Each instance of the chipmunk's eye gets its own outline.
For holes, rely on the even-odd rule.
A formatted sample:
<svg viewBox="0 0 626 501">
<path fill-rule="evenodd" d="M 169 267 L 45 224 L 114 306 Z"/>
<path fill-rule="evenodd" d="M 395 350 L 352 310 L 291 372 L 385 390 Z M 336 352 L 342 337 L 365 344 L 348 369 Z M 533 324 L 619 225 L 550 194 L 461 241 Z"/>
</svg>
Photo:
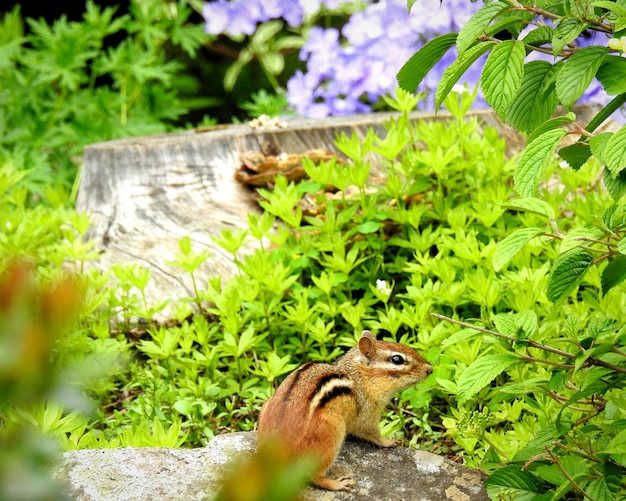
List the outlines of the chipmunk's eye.
<svg viewBox="0 0 626 501">
<path fill-rule="evenodd" d="M 405 364 L 405 359 L 403 356 L 396 354 L 394 355 L 393 355 L 389 358 L 390 362 L 394 364 L 395 365 L 401 365 Z"/>
</svg>

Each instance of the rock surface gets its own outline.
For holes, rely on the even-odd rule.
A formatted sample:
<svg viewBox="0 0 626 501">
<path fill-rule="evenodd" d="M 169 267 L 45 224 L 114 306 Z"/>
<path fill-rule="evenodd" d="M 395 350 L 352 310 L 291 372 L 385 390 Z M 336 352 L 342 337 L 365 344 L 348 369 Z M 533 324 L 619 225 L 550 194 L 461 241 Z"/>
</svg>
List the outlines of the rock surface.
<svg viewBox="0 0 626 501">
<path fill-rule="evenodd" d="M 70 499 L 82 501 L 130 501 L 211 500 L 215 498 L 220 479 L 230 460 L 238 454 L 254 451 L 256 444 L 256 432 L 224 434 L 212 440 L 206 448 L 198 449 L 134 448 L 71 451 L 64 454 L 64 463 L 56 474 Z M 308 487 L 303 494 L 304 501 L 363 501 L 367 500 L 404 501 L 488 501 L 480 472 L 463 467 L 447 459 L 428 452 L 411 450 L 406 448 L 382 449 L 368 444 L 348 441 L 333 468 L 351 471 L 356 484 L 352 491 L 332 493 Z"/>
</svg>

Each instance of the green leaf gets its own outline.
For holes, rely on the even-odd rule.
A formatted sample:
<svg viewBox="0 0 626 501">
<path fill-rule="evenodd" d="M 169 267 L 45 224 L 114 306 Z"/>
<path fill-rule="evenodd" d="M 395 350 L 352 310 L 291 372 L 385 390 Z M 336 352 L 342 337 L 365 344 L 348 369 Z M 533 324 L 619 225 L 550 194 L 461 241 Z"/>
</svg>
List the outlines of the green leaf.
<svg viewBox="0 0 626 501">
<path fill-rule="evenodd" d="M 254 56 L 246 47 L 239 52 L 239 57 L 235 62 L 231 64 L 225 73 L 223 81 L 223 85 L 227 91 L 231 91 L 234 87 L 237 80 L 243 69 L 248 63 L 252 61 Z"/>
<path fill-rule="evenodd" d="M 268 52 L 258 56 L 259 61 L 268 72 L 273 75 L 279 75 L 283 71 L 284 67 L 284 58 L 282 54 L 278 52 Z"/>
<path fill-rule="evenodd" d="M 605 476 L 601 476 L 601 477 L 594 480 L 589 483 L 585 490 L 585 494 L 596 501 L 613 501 L 616 499 L 615 495 L 610 488 L 608 484 Z"/>
<path fill-rule="evenodd" d="M 552 116 L 558 103 L 555 88 L 555 76 L 564 63 L 552 65 L 546 61 L 531 61 L 524 66 L 524 76 L 518 92 L 511 103 L 506 119 L 507 123 L 520 131 L 529 133 Z"/>
<path fill-rule="evenodd" d="M 616 14 L 621 17 L 626 17 L 626 6 L 620 4 L 620 3 L 613 0 L 600 0 L 590 4 L 596 7 L 600 7 L 608 10 Z"/>
<path fill-rule="evenodd" d="M 598 113 L 589 123 L 585 128 L 588 132 L 592 132 L 605 122 L 608 118 L 626 102 L 626 92 L 617 96 L 602 108 Z"/>
<path fill-rule="evenodd" d="M 559 249 L 559 253 L 563 253 L 573 248 L 578 247 L 588 239 L 598 240 L 604 238 L 604 232 L 600 229 L 594 226 L 586 226 L 584 227 L 577 227 L 570 231 L 561 242 Z"/>
<path fill-rule="evenodd" d="M 496 45 L 486 60 L 481 77 L 481 84 L 486 101 L 490 104 L 499 116 L 504 120 L 511 102 L 522 82 L 524 66 L 525 48 L 522 42 L 507 40 Z"/>
<path fill-rule="evenodd" d="M 549 43 L 551 43 L 554 35 L 554 28 L 547 26 L 541 26 L 535 29 L 534 29 L 527 34 L 522 40 L 525 44 L 535 46 L 540 46 Z"/>
<path fill-rule="evenodd" d="M 563 116 L 556 117 L 546 121 L 534 129 L 527 139 L 527 143 L 531 142 L 539 136 L 546 132 L 557 128 L 564 125 L 575 122 L 576 117 L 575 113 L 569 112 Z"/>
<path fill-rule="evenodd" d="M 604 158 L 604 154 L 607 146 L 610 139 L 614 133 L 612 132 L 604 132 L 592 137 L 589 141 L 592 153 L 599 160 L 606 165 L 606 162 Z"/>
<path fill-rule="evenodd" d="M 498 332 L 510 336 L 515 336 L 517 332 L 517 329 L 512 315 L 503 313 L 497 315 L 493 318 L 493 322 Z"/>
<path fill-rule="evenodd" d="M 569 250 L 558 256 L 554 263 L 549 279 L 547 290 L 547 299 L 554 303 L 558 302 L 565 298 L 582 280 L 586 272 L 593 262 L 593 258 L 589 252 L 578 247 Z"/>
<path fill-rule="evenodd" d="M 574 41 L 588 25 L 580 21 L 579 19 L 571 17 L 563 17 L 560 21 L 554 32 L 552 42 L 553 56 L 558 56 L 563 47 L 569 43 Z"/>
<path fill-rule="evenodd" d="M 364 234 L 368 234 L 373 233 L 379 230 L 382 225 L 382 223 L 375 221 L 369 221 L 361 224 L 356 228 L 359 233 Z"/>
<path fill-rule="evenodd" d="M 451 335 L 445 339 L 441 343 L 441 347 L 445 348 L 451 346 L 455 345 L 467 339 L 478 336 L 483 335 L 483 333 L 474 329 L 466 328 L 468 329 L 463 329 Z"/>
<path fill-rule="evenodd" d="M 617 454 L 626 454 L 626 430 L 622 430 L 613 437 L 613 438 L 602 451 L 597 451 L 602 453 Z"/>
<path fill-rule="evenodd" d="M 580 169 L 585 164 L 592 154 L 590 145 L 582 142 L 578 142 L 562 148 L 558 151 L 558 155 L 569 164 L 569 166 L 575 170 Z"/>
<path fill-rule="evenodd" d="M 527 470 L 523 470 L 516 466 L 511 465 L 497 470 L 484 482 L 487 489 L 490 499 L 499 499 L 499 492 L 506 491 L 507 499 L 513 499 L 516 501 L 529 501 L 535 498 L 539 494 L 544 492 L 537 478 Z"/>
<path fill-rule="evenodd" d="M 517 192 L 522 197 L 536 197 L 538 190 L 538 185 L 544 172 L 546 164 L 554 159 L 554 152 L 560 140 L 568 132 L 563 129 L 554 129 L 543 134 L 530 142 L 522 154 L 514 174 L 514 181 Z"/>
<path fill-rule="evenodd" d="M 543 229 L 537 228 L 522 228 L 517 230 L 516 230 L 499 243 L 493 256 L 492 263 L 495 271 L 501 270 L 523 247 L 528 241 L 535 237 L 544 233 Z"/>
<path fill-rule="evenodd" d="M 467 23 L 465 23 L 459 32 L 457 40 L 457 46 L 458 56 L 461 57 L 476 41 L 479 36 L 484 32 L 487 27 L 496 16 L 509 7 L 508 3 L 503 1 L 498 1 L 487 3 L 474 14 Z"/>
<path fill-rule="evenodd" d="M 529 197 L 531 198 L 522 198 L 514 199 L 504 204 L 504 207 L 522 212 L 527 212 L 536 214 L 544 217 L 549 220 L 555 218 L 555 213 L 553 208 L 545 201 L 535 198 Z"/>
<path fill-rule="evenodd" d="M 457 33 L 450 33 L 435 38 L 427 43 L 422 47 L 402 66 L 397 75 L 397 80 L 400 87 L 405 90 L 411 93 L 416 92 L 418 85 L 432 68 L 455 43 L 457 38 Z"/>
<path fill-rule="evenodd" d="M 604 296 L 609 290 L 622 282 L 626 279 L 626 256 L 622 255 L 618 255 L 609 262 L 603 271 L 601 276 L 602 292 Z"/>
<path fill-rule="evenodd" d="M 459 56 L 444 72 L 435 93 L 435 107 L 438 109 L 453 87 L 469 67 L 483 54 L 494 46 L 497 42 L 481 42 Z"/>
<path fill-rule="evenodd" d="M 591 82 L 604 59 L 608 53 L 608 47 L 592 46 L 580 49 L 569 57 L 557 75 L 556 80 L 556 90 L 558 98 L 565 108 L 569 110 L 576 101 L 580 98 Z"/>
<path fill-rule="evenodd" d="M 536 313 L 531 310 L 525 310 L 515 314 L 505 313 L 498 314 L 494 318 L 494 323 L 498 332 L 521 339 L 526 339 L 534 337 L 538 329 L 538 321 Z"/>
<path fill-rule="evenodd" d="M 621 199 L 626 193 L 626 170 L 621 171 L 618 175 L 614 177 L 610 174 L 609 170 L 605 168 L 603 171 L 603 181 L 606 188 L 609 193 L 615 202 Z"/>
<path fill-rule="evenodd" d="M 512 364 L 517 361 L 517 356 L 510 354 L 487 354 L 474 361 L 468 368 L 463 371 L 458 381 L 458 397 L 460 401 L 464 401 L 470 398 L 487 385 Z"/>
<path fill-rule="evenodd" d="M 610 231 L 616 232 L 617 230 L 626 226 L 626 205 L 622 204 L 613 204 L 605 209 L 602 213 L 601 218 L 602 222 L 605 226 Z"/>
<path fill-rule="evenodd" d="M 545 446 L 550 444 L 559 436 L 559 432 L 554 424 L 550 424 L 545 427 L 540 429 L 528 443 L 514 455 L 512 461 L 515 462 L 525 462 L 537 455 L 545 451 Z M 565 380 L 563 384 L 569 379 L 567 375 L 565 375 Z M 549 389 L 554 391 L 554 387 Z"/>
<path fill-rule="evenodd" d="M 620 56 L 608 55 L 604 60 L 597 73 L 596 76 L 608 94 L 621 94 L 626 92 L 626 59 Z"/>
<path fill-rule="evenodd" d="M 603 161 L 613 176 L 617 176 L 620 172 L 626 168 L 626 127 L 623 127 L 610 137 L 606 145 L 603 155 Z"/>
</svg>

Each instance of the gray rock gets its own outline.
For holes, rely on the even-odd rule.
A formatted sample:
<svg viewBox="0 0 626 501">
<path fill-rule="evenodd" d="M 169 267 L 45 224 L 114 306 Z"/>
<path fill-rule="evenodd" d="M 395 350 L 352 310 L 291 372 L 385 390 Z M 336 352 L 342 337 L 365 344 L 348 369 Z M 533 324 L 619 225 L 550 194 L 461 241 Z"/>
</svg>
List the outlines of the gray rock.
<svg viewBox="0 0 626 501">
<path fill-rule="evenodd" d="M 82 450 L 65 452 L 63 464 L 55 474 L 70 499 L 84 501 L 129 501 L 212 500 L 216 496 L 220 478 L 230 460 L 240 453 L 249 453 L 256 448 L 256 432 L 221 435 L 212 440 L 206 448 L 196 449 L 140 448 Z M 406 501 L 488 501 L 480 472 L 463 467 L 445 458 L 431 453 L 404 448 L 382 449 L 366 443 L 347 441 L 333 468 L 343 472 L 350 471 L 357 483 L 352 491 L 332 493 L 308 487 L 302 496 L 305 501 L 356 501 L 363 500 Z"/>
</svg>

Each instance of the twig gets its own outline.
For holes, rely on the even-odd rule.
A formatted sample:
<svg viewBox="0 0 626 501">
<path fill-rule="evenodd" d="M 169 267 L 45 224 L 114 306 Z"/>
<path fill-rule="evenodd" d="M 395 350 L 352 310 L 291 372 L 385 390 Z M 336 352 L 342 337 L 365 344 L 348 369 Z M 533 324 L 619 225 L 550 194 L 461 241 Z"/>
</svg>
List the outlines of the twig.
<svg viewBox="0 0 626 501">
<path fill-rule="evenodd" d="M 441 320 L 447 321 L 468 328 L 504 339 L 514 343 L 522 343 L 535 348 L 562 356 L 569 359 L 576 359 L 577 355 L 570 353 L 526 339 L 520 339 L 481 327 L 470 324 L 466 322 L 457 320 L 440 314 L 431 312 L 430 315 Z M 598 358 L 590 357 L 585 362 L 583 366 L 587 366 L 591 365 L 604 367 L 626 375 L 626 368 L 606 362 Z M 541 359 L 536 359 L 536 361 L 558 366 L 556 362 L 546 362 Z M 562 366 L 565 368 L 571 368 L 568 366 Z"/>
<path fill-rule="evenodd" d="M 565 451 L 579 456 L 587 459 L 596 463 L 602 463 L 597 457 L 594 457 L 584 452 L 579 449 L 575 449 L 567 446 L 557 441 L 552 441 L 552 445 L 561 449 Z"/>
<path fill-rule="evenodd" d="M 550 451 L 547 446 L 544 447 L 552 459 L 559 469 L 572 485 L 575 489 L 579 491 L 583 496 L 587 498 L 591 501 L 597 501 L 587 494 L 582 488 L 565 469 L 560 463 L 557 456 Z"/>
<path fill-rule="evenodd" d="M 430 315 L 441 320 L 447 321 L 481 332 L 489 334 L 514 342 L 522 342 L 532 347 L 540 349 L 571 359 L 575 359 L 576 355 L 548 346 L 536 342 L 531 340 L 520 340 L 512 336 L 509 336 L 501 333 L 477 326 L 436 313 L 430 313 Z"/>
</svg>

